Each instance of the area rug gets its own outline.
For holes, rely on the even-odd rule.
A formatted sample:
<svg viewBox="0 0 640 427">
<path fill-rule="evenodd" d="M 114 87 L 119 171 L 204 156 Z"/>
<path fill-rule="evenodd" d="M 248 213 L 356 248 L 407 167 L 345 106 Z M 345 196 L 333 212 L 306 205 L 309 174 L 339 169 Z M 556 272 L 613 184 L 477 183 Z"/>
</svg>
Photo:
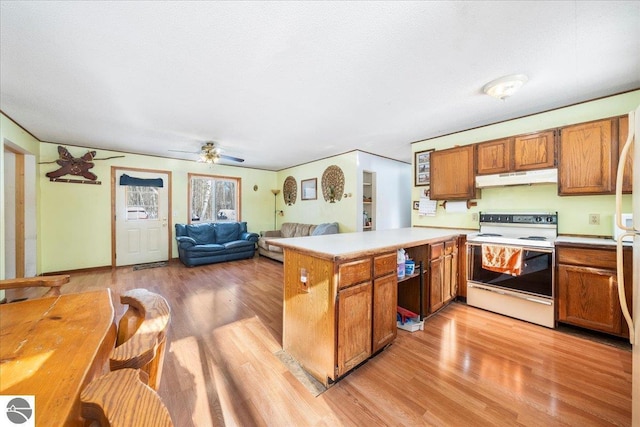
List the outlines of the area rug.
<svg viewBox="0 0 640 427">
<path fill-rule="evenodd" d="M 326 387 L 318 381 L 301 367 L 299 363 L 283 350 L 279 350 L 274 355 L 281 361 L 300 383 L 304 385 L 307 390 L 315 397 L 326 391 Z"/>
<path fill-rule="evenodd" d="M 142 264 L 138 264 L 133 266 L 133 270 L 139 270 L 151 268 L 162 267 L 166 266 L 169 264 L 165 261 L 161 261 L 163 262 L 155 262 Z"/>
</svg>

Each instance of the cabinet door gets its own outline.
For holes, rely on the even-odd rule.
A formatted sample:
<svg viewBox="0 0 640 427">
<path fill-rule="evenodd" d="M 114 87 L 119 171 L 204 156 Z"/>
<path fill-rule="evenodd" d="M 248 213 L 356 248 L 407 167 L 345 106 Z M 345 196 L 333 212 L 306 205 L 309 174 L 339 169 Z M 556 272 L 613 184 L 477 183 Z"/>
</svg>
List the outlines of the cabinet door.
<svg viewBox="0 0 640 427">
<path fill-rule="evenodd" d="M 372 281 L 341 289 L 338 294 L 337 349 L 337 376 L 341 376 L 368 358 L 371 354 L 372 302 Z"/>
<path fill-rule="evenodd" d="M 467 261 L 466 235 L 462 235 L 458 237 L 457 266 L 458 270 L 457 279 L 457 287 L 456 294 L 458 297 L 462 297 L 466 299 L 467 295 L 467 283 L 466 279 Z"/>
<path fill-rule="evenodd" d="M 374 353 L 395 339 L 397 332 L 396 314 L 397 310 L 397 280 L 395 272 L 394 273 L 374 280 L 373 291 L 373 347 L 372 351 Z"/>
<path fill-rule="evenodd" d="M 513 171 L 521 171 L 550 168 L 555 167 L 555 133 L 552 129 L 551 131 L 542 132 L 528 135 L 523 135 L 515 137 L 514 142 Z"/>
<path fill-rule="evenodd" d="M 632 193 L 632 186 L 633 164 L 632 160 L 633 156 L 634 145 L 632 145 L 628 154 L 625 160 L 625 167 L 623 179 L 623 187 L 622 189 L 623 193 Z M 619 118 L 619 153 L 621 152 L 627 139 L 628 135 L 628 127 L 629 121 L 627 115 L 626 115 Z"/>
<path fill-rule="evenodd" d="M 439 309 L 444 305 L 443 284 L 443 257 L 441 257 L 430 260 L 429 287 L 429 313 L 433 313 Z"/>
<path fill-rule="evenodd" d="M 490 174 L 494 174 L 508 172 L 511 168 L 511 154 L 513 139 L 511 138 L 485 142 L 477 144 L 477 175 Z"/>
<path fill-rule="evenodd" d="M 619 306 L 616 276 L 616 270 L 585 267 L 561 264 L 557 267 L 559 275 L 558 280 L 558 320 L 578 326 L 618 335 L 622 333 L 621 312 Z"/>
<path fill-rule="evenodd" d="M 475 198 L 474 151 L 474 144 L 450 149 L 442 150 L 437 150 L 431 153 L 430 158 L 431 176 L 430 191 L 432 200 L 446 200 L 457 199 L 466 200 Z"/>
<path fill-rule="evenodd" d="M 615 169 L 614 164 L 617 154 L 613 152 L 613 143 L 612 139 L 614 119 L 606 119 L 562 128 L 560 132 L 559 161 L 559 172 L 558 195 L 608 194 L 613 192 L 613 177 Z"/>
<path fill-rule="evenodd" d="M 456 296 L 457 290 L 458 265 L 457 244 L 457 240 L 455 239 L 445 242 L 445 254 L 443 262 L 444 275 L 443 288 L 443 298 L 445 304 L 450 301 Z"/>
</svg>

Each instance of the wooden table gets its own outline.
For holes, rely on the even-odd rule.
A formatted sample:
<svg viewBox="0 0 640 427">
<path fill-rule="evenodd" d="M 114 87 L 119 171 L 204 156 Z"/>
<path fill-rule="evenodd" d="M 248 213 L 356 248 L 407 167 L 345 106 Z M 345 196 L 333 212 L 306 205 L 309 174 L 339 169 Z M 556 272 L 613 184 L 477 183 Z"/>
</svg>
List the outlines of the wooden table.
<svg viewBox="0 0 640 427">
<path fill-rule="evenodd" d="M 108 357 L 115 344 L 116 335 L 115 314 L 110 289 L 29 300 L 0 306 L 0 395 L 35 395 L 36 426 L 82 425 L 83 421 L 80 415 L 79 395 L 85 385 L 108 369 Z"/>
</svg>

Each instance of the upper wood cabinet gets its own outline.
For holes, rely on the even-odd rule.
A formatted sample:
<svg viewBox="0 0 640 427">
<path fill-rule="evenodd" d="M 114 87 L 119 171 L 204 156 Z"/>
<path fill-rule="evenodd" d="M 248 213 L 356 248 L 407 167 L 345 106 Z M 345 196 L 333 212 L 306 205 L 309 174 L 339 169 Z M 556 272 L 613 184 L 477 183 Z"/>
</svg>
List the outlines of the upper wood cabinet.
<svg viewBox="0 0 640 427">
<path fill-rule="evenodd" d="M 614 191 L 615 162 L 618 156 L 616 140 L 617 132 L 617 118 L 602 120 L 564 127 L 560 130 L 559 151 L 559 170 L 558 195 L 564 195 L 608 194 Z"/>
<path fill-rule="evenodd" d="M 452 200 L 456 199 L 465 200 L 476 198 L 474 166 L 474 159 L 475 145 L 467 145 L 450 149 L 433 151 L 430 156 L 431 170 L 430 197 L 433 200 Z"/>
<path fill-rule="evenodd" d="M 511 153 L 513 145 L 513 138 L 507 138 L 485 142 L 477 144 L 477 175 L 504 173 L 511 170 Z"/>
<path fill-rule="evenodd" d="M 481 175 L 551 168 L 555 167 L 555 130 L 547 131 L 484 142 L 477 144 L 477 174 Z"/>
<path fill-rule="evenodd" d="M 634 146 L 632 146 L 625 161 L 625 167 L 623 179 L 623 184 L 622 193 L 632 193 L 632 187 L 633 163 L 632 161 Z M 618 151 L 620 155 L 628 136 L 628 124 L 629 126 L 628 114 L 619 118 L 619 149 Z"/>
<path fill-rule="evenodd" d="M 519 171 L 553 168 L 556 164 L 555 157 L 555 131 L 551 130 L 532 134 L 516 136 L 513 140 L 513 163 L 512 170 Z"/>
</svg>

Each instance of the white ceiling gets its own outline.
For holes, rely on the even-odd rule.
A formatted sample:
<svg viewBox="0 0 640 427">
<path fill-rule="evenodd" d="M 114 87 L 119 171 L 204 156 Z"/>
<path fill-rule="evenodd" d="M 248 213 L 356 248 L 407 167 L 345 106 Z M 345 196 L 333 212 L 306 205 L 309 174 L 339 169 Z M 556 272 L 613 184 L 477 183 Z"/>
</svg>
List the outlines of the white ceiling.
<svg viewBox="0 0 640 427">
<path fill-rule="evenodd" d="M 640 1 L 539 1 L 294 2 L 44 1 L 0 1 L 0 110 L 44 142 L 196 160 L 196 154 L 176 153 L 168 150 L 198 151 L 204 141 L 217 140 L 228 155 L 246 158 L 242 166 L 278 170 L 356 149 L 411 163 L 411 142 L 421 140 L 621 92 L 640 88 Z M 514 96 L 502 102 L 482 94 L 482 86 L 490 80 L 512 73 L 525 73 L 530 81 Z"/>
</svg>

